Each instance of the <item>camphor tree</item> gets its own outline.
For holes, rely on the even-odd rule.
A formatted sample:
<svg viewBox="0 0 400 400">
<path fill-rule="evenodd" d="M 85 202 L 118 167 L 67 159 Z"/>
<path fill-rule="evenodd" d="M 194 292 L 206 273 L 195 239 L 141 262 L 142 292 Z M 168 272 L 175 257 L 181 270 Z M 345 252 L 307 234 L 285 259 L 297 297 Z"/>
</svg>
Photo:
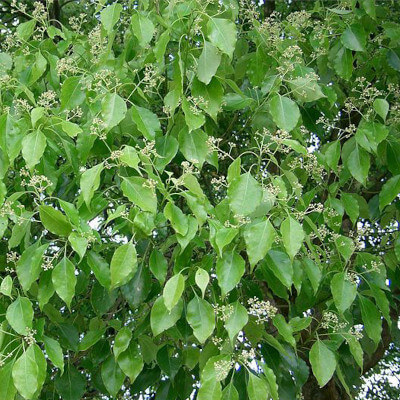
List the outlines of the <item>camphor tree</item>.
<svg viewBox="0 0 400 400">
<path fill-rule="evenodd" d="M 3 1 L 0 64 L 0 258 L 0 399 L 158 399 L 239 400 L 349 399 L 355 396 L 363 374 L 376 365 L 398 333 L 400 244 L 398 229 L 400 178 L 400 45 L 399 4 L 389 1 L 360 0 L 259 3 L 243 0 L 97 1 Z"/>
</svg>

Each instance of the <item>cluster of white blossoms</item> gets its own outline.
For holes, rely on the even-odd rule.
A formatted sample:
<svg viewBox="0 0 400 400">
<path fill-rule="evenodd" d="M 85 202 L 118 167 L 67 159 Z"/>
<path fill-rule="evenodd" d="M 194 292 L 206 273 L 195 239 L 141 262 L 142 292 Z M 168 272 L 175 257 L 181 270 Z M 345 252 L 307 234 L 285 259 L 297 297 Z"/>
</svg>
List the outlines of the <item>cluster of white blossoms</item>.
<svg viewBox="0 0 400 400">
<path fill-rule="evenodd" d="M 206 108 L 208 105 L 208 101 L 203 98 L 205 97 L 201 96 L 193 97 L 194 96 L 190 96 L 186 99 L 189 101 L 190 105 L 190 110 L 193 114 L 198 115 L 202 114 L 201 113 L 201 109 L 202 107 Z"/>
<path fill-rule="evenodd" d="M 226 378 L 233 367 L 234 365 L 234 361 L 232 360 L 219 360 L 214 363 L 214 368 L 216 375 L 216 379 L 218 380 L 222 380 Z"/>
<path fill-rule="evenodd" d="M 23 168 L 20 173 L 21 177 L 25 178 L 21 181 L 21 185 L 26 186 L 30 186 L 34 188 L 34 190 L 40 194 L 42 193 L 48 188 L 52 186 L 52 183 L 49 178 L 43 175 L 39 175 L 35 174 L 31 176 L 30 175 L 29 171 L 27 169 Z"/>
<path fill-rule="evenodd" d="M 145 93 L 151 93 L 157 86 L 165 80 L 164 76 L 160 74 L 159 73 L 156 68 L 155 65 L 151 64 L 146 64 L 145 67 L 144 71 L 144 75 L 142 79 L 142 83 L 144 84 L 145 88 L 143 89 Z"/>
<path fill-rule="evenodd" d="M 29 113 L 32 109 L 33 108 L 26 99 L 21 99 L 19 98 L 15 100 L 14 107 L 17 113 L 20 114 L 25 112 Z"/>
<path fill-rule="evenodd" d="M 155 196 L 155 192 L 154 191 L 157 186 L 157 181 L 151 178 L 149 178 L 145 180 L 142 185 L 143 187 L 151 189 L 153 192 L 153 196 Z"/>
<path fill-rule="evenodd" d="M 92 123 L 90 127 L 90 134 L 93 135 L 97 136 L 101 140 L 105 140 L 107 136 L 105 131 L 106 125 L 104 121 L 100 118 L 99 117 L 95 117 L 92 122 Z"/>
<path fill-rule="evenodd" d="M 227 219 L 224 223 L 224 226 L 229 228 L 238 228 L 242 226 L 251 222 L 251 218 L 249 217 L 244 217 L 244 216 L 239 214 L 235 214 L 234 217 L 236 223 L 232 223 L 228 220 Z"/>
<path fill-rule="evenodd" d="M 107 44 L 107 39 L 101 35 L 101 25 L 99 24 L 89 32 L 88 39 L 91 48 L 90 51 L 92 55 L 93 59 L 93 60 L 96 64 L 99 61 L 100 57 L 104 52 L 106 50 Z"/>
<path fill-rule="evenodd" d="M 14 251 L 13 251 L 6 253 L 6 261 L 7 263 L 11 263 L 15 264 L 19 261 L 20 257 L 20 255 Z"/>
<path fill-rule="evenodd" d="M 345 275 L 345 279 L 349 282 L 356 285 L 358 284 L 359 280 L 357 273 L 353 271 L 346 271 Z"/>
<path fill-rule="evenodd" d="M 28 345 L 32 345 L 36 343 L 34 336 L 37 332 L 36 330 L 28 328 L 26 328 L 27 333 L 24 335 L 24 339 L 25 341 Z"/>
<path fill-rule="evenodd" d="M 250 368 L 252 361 L 253 363 L 256 358 L 256 353 L 254 348 L 250 348 L 249 350 L 245 349 L 244 348 L 238 356 L 238 361 L 245 365 L 249 366 Z"/>
<path fill-rule="evenodd" d="M 141 154 L 146 157 L 150 157 L 152 155 L 156 157 L 158 156 L 157 152 L 155 148 L 155 142 L 154 140 L 150 140 L 144 139 L 144 146 L 142 147 L 141 148 L 138 144 L 136 147 Z"/>
<path fill-rule="evenodd" d="M 223 176 L 213 177 L 211 180 L 211 184 L 216 191 L 220 191 L 222 189 L 227 187 L 228 185 L 227 181 L 225 176 L 221 175 Z"/>
<path fill-rule="evenodd" d="M 68 21 L 71 28 L 73 30 L 77 33 L 82 35 L 81 28 L 87 21 L 85 12 L 78 15 L 80 16 L 71 16 Z"/>
<path fill-rule="evenodd" d="M 68 74 L 68 73 L 73 75 L 78 73 L 79 72 L 79 68 L 77 67 L 75 59 L 73 57 L 67 56 L 68 57 L 61 58 L 57 60 L 56 67 L 56 71 L 58 75 Z"/>
<path fill-rule="evenodd" d="M 330 311 L 325 311 L 322 318 L 321 323 L 321 327 L 324 329 L 329 329 L 329 328 L 333 330 L 333 332 L 337 332 L 346 328 L 347 324 L 343 322 L 339 322 L 339 320 L 338 316 L 334 313 Z"/>
<path fill-rule="evenodd" d="M 268 301 L 260 300 L 256 297 L 253 297 L 248 300 L 249 307 L 248 312 L 249 314 L 255 316 L 257 319 L 257 324 L 261 324 L 267 321 L 271 318 L 275 317 L 278 311 L 279 310 Z"/>
<path fill-rule="evenodd" d="M 54 107 L 58 104 L 57 100 L 57 96 L 56 92 L 52 90 L 48 90 L 48 91 L 42 93 L 39 98 L 37 102 L 38 106 L 48 109 Z"/>
<path fill-rule="evenodd" d="M 14 204 L 9 201 L 6 201 L 1 205 L 0 210 L 0 217 L 9 217 L 14 216 L 16 215 L 14 210 L 12 207 L 13 205 Z"/>
<path fill-rule="evenodd" d="M 230 304 L 226 305 L 214 305 L 214 311 L 217 318 L 224 322 L 225 322 L 230 318 L 233 313 L 234 310 L 232 305 Z"/>
</svg>

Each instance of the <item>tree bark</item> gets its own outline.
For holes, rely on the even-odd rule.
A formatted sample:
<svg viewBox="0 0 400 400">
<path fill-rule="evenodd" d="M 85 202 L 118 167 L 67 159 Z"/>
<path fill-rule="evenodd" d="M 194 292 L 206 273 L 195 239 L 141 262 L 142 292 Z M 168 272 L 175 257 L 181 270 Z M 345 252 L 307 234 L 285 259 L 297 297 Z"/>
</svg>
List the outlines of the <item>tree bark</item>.
<svg viewBox="0 0 400 400">
<path fill-rule="evenodd" d="M 334 379 L 330 380 L 327 385 L 322 388 L 320 388 L 316 380 L 313 375 L 310 375 L 309 379 L 303 387 L 303 392 L 304 400 L 350 400 L 349 396 L 337 385 Z"/>
</svg>

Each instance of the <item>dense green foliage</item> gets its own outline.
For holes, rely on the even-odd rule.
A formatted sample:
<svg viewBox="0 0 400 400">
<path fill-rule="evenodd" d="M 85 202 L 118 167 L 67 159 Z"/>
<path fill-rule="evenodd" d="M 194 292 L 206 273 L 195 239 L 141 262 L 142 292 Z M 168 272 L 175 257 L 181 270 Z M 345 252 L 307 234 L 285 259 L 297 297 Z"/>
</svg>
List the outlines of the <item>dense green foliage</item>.
<svg viewBox="0 0 400 400">
<path fill-rule="evenodd" d="M 0 400 L 23 399 L 155 398 L 159 399 L 240 400 L 352 399 L 364 373 L 377 363 L 398 331 L 400 238 L 398 233 L 400 178 L 400 41 L 399 6 L 389 1 L 359 0 L 307 2 L 307 9 L 299 11 L 283 1 L 269 17 L 267 8 L 245 0 L 205 0 L 65 2 L 48 1 L 40 2 L 4 2 L 11 18 L 4 27 L 0 63 L 0 264 L 0 383 Z"/>
</svg>

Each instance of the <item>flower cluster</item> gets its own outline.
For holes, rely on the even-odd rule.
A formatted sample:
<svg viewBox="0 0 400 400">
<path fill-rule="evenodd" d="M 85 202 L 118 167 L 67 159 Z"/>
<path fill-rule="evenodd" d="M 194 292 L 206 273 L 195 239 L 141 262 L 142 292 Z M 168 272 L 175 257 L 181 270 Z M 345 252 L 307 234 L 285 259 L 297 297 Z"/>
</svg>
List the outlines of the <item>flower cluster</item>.
<svg viewBox="0 0 400 400">
<path fill-rule="evenodd" d="M 37 332 L 36 330 L 28 328 L 26 328 L 27 333 L 24 335 L 24 339 L 25 341 L 28 345 L 32 345 L 36 343 L 36 341 L 34 336 Z"/>
<path fill-rule="evenodd" d="M 40 96 L 37 102 L 38 106 L 46 108 L 46 109 L 54 107 L 57 105 L 57 93 L 52 90 L 48 90 L 50 91 L 43 92 Z"/>
<path fill-rule="evenodd" d="M 218 380 L 222 380 L 226 378 L 233 367 L 235 363 L 231 360 L 219 360 L 214 363 L 214 368 L 216 375 L 216 379 Z"/>
<path fill-rule="evenodd" d="M 337 332 L 342 330 L 346 328 L 347 324 L 343 322 L 339 322 L 339 320 L 338 316 L 334 313 L 330 311 L 326 311 L 325 313 L 324 311 L 323 317 L 321 323 L 321 327 L 324 329 L 332 329 L 333 332 Z"/>
<path fill-rule="evenodd" d="M 248 313 L 256 317 L 257 319 L 256 323 L 260 324 L 265 322 L 274 317 L 279 310 L 268 301 L 260 300 L 256 297 L 248 299 L 249 310 L 248 308 Z"/>
<path fill-rule="evenodd" d="M 249 366 L 250 367 L 252 362 L 253 362 L 256 357 L 256 353 L 254 348 L 250 348 L 250 350 L 244 349 L 241 352 L 238 356 L 238 361 L 245 365 Z"/>
<path fill-rule="evenodd" d="M 233 306 L 230 304 L 226 305 L 214 305 L 214 311 L 218 319 L 222 320 L 221 321 L 225 322 L 230 318 L 233 313 Z"/>
<path fill-rule="evenodd" d="M 92 122 L 90 129 L 90 134 L 93 135 L 98 136 L 100 140 L 105 140 L 107 136 L 105 131 L 106 125 L 104 121 L 100 118 L 99 117 L 95 117 Z"/>
</svg>

